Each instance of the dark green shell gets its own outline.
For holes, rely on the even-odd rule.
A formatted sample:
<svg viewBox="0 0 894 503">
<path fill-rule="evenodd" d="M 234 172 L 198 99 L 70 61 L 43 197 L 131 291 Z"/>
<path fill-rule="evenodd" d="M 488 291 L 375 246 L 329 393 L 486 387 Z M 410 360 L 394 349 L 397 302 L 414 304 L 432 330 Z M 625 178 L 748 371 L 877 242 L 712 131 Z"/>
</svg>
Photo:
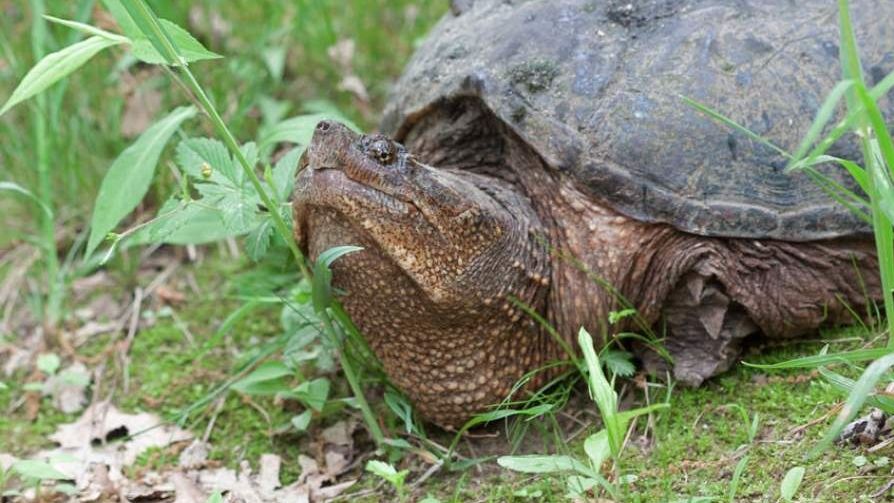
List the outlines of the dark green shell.
<svg viewBox="0 0 894 503">
<path fill-rule="evenodd" d="M 867 225 L 827 196 L 806 174 L 782 172 L 787 160 L 774 151 L 720 125 L 683 103 L 682 95 L 704 103 L 790 151 L 795 150 L 829 91 L 840 78 L 837 6 L 835 0 L 472 0 L 467 0 L 443 19 L 413 57 L 387 108 L 383 131 L 398 135 L 407 119 L 453 96 L 477 96 L 552 166 L 573 176 L 596 199 L 635 219 L 673 224 L 676 228 L 701 235 L 765 238 L 802 241 L 866 233 Z M 894 0 L 852 0 L 851 8 L 867 81 L 874 84 L 894 68 Z M 839 142 L 830 153 L 860 160 L 858 144 L 852 136 Z M 826 165 L 820 170 L 846 187 L 855 187 L 842 168 Z M 885 99 L 882 112 L 891 117 L 892 107 Z"/>
</svg>

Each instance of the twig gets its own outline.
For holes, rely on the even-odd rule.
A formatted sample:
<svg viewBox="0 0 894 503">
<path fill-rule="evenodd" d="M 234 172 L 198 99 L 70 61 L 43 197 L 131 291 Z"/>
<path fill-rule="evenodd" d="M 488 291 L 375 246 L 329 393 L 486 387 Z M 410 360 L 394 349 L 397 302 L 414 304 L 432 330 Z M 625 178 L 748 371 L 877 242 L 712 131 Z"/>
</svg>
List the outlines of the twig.
<svg viewBox="0 0 894 503">
<path fill-rule="evenodd" d="M 143 297 L 143 288 L 137 287 L 134 292 L 134 298 L 133 307 L 131 311 L 131 318 L 127 336 L 123 345 L 120 350 L 123 370 L 123 390 L 125 394 L 129 393 L 129 366 L 130 362 L 129 351 L 135 336 L 139 323 L 139 319 Z"/>
<path fill-rule="evenodd" d="M 440 459 L 439 461 L 427 469 L 417 480 L 410 484 L 410 489 L 412 490 L 416 488 L 437 472 L 443 467 L 444 461 Z"/>
<path fill-rule="evenodd" d="M 226 400 L 225 394 L 218 399 L 215 407 L 211 417 L 203 435 L 202 440 L 203 442 L 207 443 L 216 422 L 216 420 L 223 408 L 225 404 Z"/>
</svg>

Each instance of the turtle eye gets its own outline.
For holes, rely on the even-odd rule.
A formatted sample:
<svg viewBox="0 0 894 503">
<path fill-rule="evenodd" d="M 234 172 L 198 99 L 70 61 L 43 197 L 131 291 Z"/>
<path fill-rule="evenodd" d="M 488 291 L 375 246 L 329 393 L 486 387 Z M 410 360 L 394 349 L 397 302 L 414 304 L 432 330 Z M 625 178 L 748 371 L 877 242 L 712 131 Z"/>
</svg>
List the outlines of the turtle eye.
<svg viewBox="0 0 894 503">
<path fill-rule="evenodd" d="M 395 159 L 395 147 L 389 140 L 377 140 L 369 147 L 369 156 L 383 164 L 389 164 Z"/>
</svg>

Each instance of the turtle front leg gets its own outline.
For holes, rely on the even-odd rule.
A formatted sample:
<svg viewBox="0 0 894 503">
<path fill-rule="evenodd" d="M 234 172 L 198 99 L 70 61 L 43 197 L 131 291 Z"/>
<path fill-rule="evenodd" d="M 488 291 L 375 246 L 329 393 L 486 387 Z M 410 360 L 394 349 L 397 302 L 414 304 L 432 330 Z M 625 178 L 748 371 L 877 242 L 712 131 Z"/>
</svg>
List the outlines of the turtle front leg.
<svg viewBox="0 0 894 503">
<path fill-rule="evenodd" d="M 662 317 L 667 349 L 674 359 L 673 372 L 675 378 L 686 384 L 697 386 L 705 379 L 728 369 L 738 361 L 745 339 L 752 336 L 771 338 L 793 338 L 815 332 L 823 326 L 853 322 L 854 313 L 865 315 L 867 305 L 881 297 L 874 248 L 870 240 L 842 239 L 811 243 L 796 243 L 734 239 L 714 239 L 692 238 L 701 241 L 702 255 L 685 274 L 681 275 L 663 303 Z M 686 247 L 679 247 L 666 253 L 686 255 Z"/>
</svg>

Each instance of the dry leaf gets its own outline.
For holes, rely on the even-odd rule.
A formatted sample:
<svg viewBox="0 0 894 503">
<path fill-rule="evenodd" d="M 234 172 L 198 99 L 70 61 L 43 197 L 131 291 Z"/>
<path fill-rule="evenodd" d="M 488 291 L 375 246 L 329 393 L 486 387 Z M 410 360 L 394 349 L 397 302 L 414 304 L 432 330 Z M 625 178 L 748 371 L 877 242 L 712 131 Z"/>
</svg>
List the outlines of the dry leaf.
<svg viewBox="0 0 894 503">
<path fill-rule="evenodd" d="M 208 497 L 197 487 L 195 483 L 182 473 L 178 472 L 174 472 L 169 477 L 170 482 L 173 484 L 176 496 L 174 503 L 204 503 Z"/>
<path fill-rule="evenodd" d="M 211 447 L 209 443 L 198 440 L 195 440 L 180 453 L 178 464 L 182 468 L 200 468 L 206 463 Z"/>
<path fill-rule="evenodd" d="M 81 362 L 77 362 L 48 378 L 44 385 L 43 394 L 51 396 L 54 407 L 67 414 L 71 414 L 81 410 L 87 404 L 86 389 L 90 381 L 90 375 L 87 368 Z"/>
</svg>

